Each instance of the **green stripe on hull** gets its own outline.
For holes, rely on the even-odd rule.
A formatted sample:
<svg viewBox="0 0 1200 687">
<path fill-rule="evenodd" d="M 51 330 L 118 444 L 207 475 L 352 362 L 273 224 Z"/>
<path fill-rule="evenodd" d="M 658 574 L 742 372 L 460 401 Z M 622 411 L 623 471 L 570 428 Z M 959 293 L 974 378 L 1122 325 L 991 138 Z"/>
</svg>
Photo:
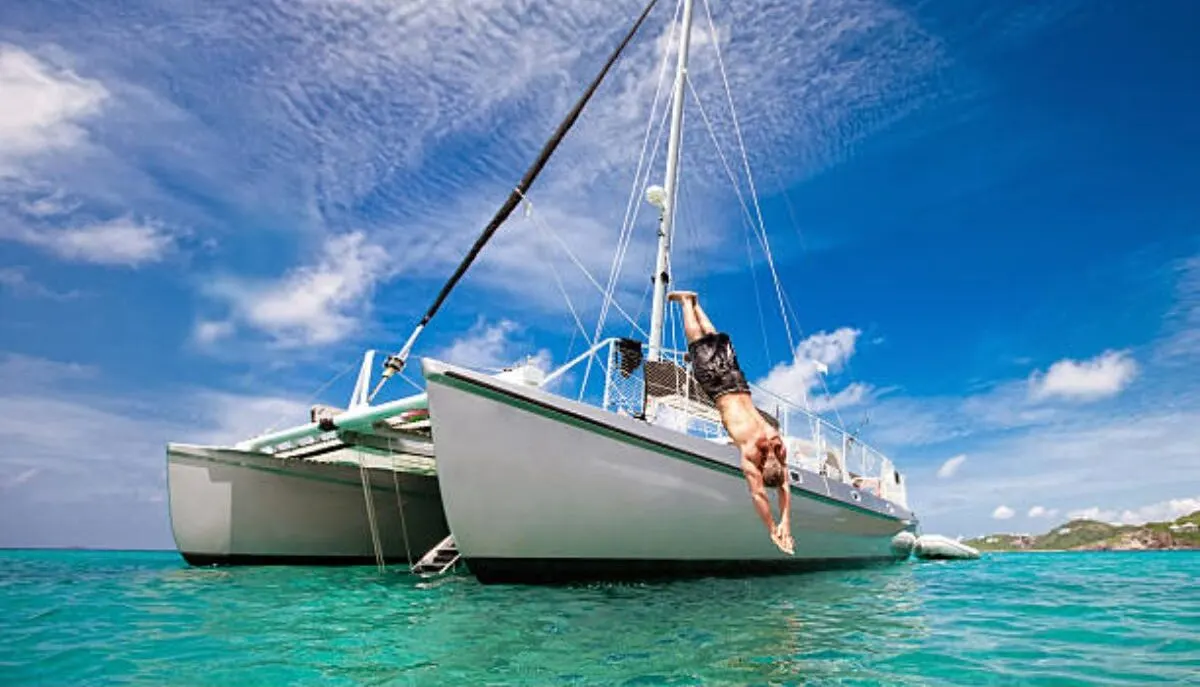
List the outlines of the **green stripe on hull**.
<svg viewBox="0 0 1200 687">
<path fill-rule="evenodd" d="M 223 459 L 210 456 L 201 456 L 190 454 L 176 453 L 177 459 L 201 461 L 225 466 L 236 467 L 292 478 L 361 489 L 362 485 L 361 481 L 353 481 L 317 475 L 274 467 L 248 463 L 235 460 Z M 372 491 L 389 494 L 395 492 L 393 487 L 378 486 L 372 483 L 370 486 Z M 322 465 L 334 465 L 348 468 L 357 469 L 358 465 L 346 463 L 326 463 Z M 434 476 L 415 473 L 407 473 L 428 478 Z M 368 470 L 383 469 L 367 467 Z"/>
<path fill-rule="evenodd" d="M 738 467 L 704 458 L 601 425 L 593 421 L 582 419 L 568 412 L 556 409 L 487 387 L 440 373 L 426 375 L 426 382 L 438 384 L 479 396 L 558 422 L 669 457 L 744 480 L 743 472 Z M 791 485 L 791 492 L 802 497 L 826 503 L 874 517 L 897 522 L 901 519 Z M 433 413 L 436 422 L 436 409 Z"/>
</svg>

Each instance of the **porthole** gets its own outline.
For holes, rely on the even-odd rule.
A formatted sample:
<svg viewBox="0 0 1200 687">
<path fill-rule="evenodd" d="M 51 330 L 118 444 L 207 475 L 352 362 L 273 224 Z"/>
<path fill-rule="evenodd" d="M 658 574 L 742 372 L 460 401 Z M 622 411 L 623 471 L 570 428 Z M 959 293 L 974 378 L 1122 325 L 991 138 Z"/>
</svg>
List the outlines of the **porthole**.
<svg viewBox="0 0 1200 687">
<path fill-rule="evenodd" d="M 851 494 L 852 499 L 856 501 L 856 502 L 861 501 L 861 497 L 858 491 L 852 491 Z"/>
<path fill-rule="evenodd" d="M 789 470 L 789 476 L 792 482 L 799 484 L 803 482 L 802 476 L 798 471 L 794 470 Z"/>
</svg>

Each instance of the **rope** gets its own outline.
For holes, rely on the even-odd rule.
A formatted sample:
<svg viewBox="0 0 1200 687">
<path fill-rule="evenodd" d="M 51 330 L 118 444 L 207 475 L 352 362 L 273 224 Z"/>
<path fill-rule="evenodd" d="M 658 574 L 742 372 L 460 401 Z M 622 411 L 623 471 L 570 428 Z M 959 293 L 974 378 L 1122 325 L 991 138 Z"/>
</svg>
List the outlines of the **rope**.
<svg viewBox="0 0 1200 687">
<path fill-rule="evenodd" d="M 753 260 L 752 249 L 750 241 L 750 233 L 748 225 L 743 223 L 744 235 L 750 271 L 753 283 L 755 299 L 763 342 L 766 361 L 771 361 L 771 357 L 769 345 L 769 339 L 765 323 L 765 315 L 761 301 L 760 287 L 757 278 L 757 271 L 754 265 Z"/>
<path fill-rule="evenodd" d="M 583 324 L 563 283 L 560 274 L 555 266 L 553 260 L 547 259 L 546 262 L 550 268 L 560 292 L 564 299 L 580 333 L 582 333 L 586 341 L 588 336 L 587 331 Z M 547 232 L 540 222 L 535 221 L 534 224 L 542 234 L 546 234 Z M 532 204 L 527 201 L 530 211 L 528 215 L 532 220 Z M 575 334 L 573 330 L 571 340 L 573 345 Z"/>
<path fill-rule="evenodd" d="M 304 405 L 312 405 L 322 393 L 338 380 L 359 364 L 357 363 L 351 363 L 323 384 L 305 401 Z M 280 423 L 287 419 L 291 413 L 284 413 L 269 426 L 260 433 L 266 434 L 276 430 Z"/>
<path fill-rule="evenodd" d="M 710 33 L 730 111 L 736 137 L 746 172 L 751 195 L 762 234 L 764 250 L 774 283 L 789 344 L 789 349 L 795 358 L 796 348 L 783 300 L 781 283 L 774 265 L 760 206 L 744 142 L 733 101 L 732 94 L 720 49 L 718 40 L 708 1 L 703 1 L 710 29 Z"/>
<path fill-rule="evenodd" d="M 355 451 L 358 458 L 361 479 L 364 495 L 364 502 L 367 510 L 368 524 L 377 566 L 381 573 L 385 571 L 384 558 L 376 520 L 372 493 L 370 487 L 370 479 L 366 470 L 361 449 Z"/>
<path fill-rule="evenodd" d="M 753 281 L 755 294 L 764 346 L 767 361 L 771 359 L 768 336 L 765 324 L 765 315 L 762 308 L 760 290 L 754 265 L 752 250 L 749 240 L 749 234 L 755 227 L 753 217 L 742 193 L 735 175 L 717 139 L 713 125 L 693 84 L 689 80 L 688 85 L 722 165 L 733 185 L 733 189 L 743 213 L 743 228 L 747 230 L 745 234 L 748 260 Z M 761 246 L 765 245 L 756 230 L 755 237 Z"/>
<path fill-rule="evenodd" d="M 553 229 L 532 212 L 533 205 L 531 200 L 522 194 L 522 197 L 531 209 L 530 216 L 534 221 L 547 231 L 563 250 L 569 258 L 595 288 L 603 294 L 604 290 L 578 258 L 574 254 Z M 621 306 L 612 300 L 612 306 L 636 327 L 636 323 Z M 638 331 L 645 335 L 645 331 L 638 327 Z"/>
<path fill-rule="evenodd" d="M 642 204 L 637 201 L 639 189 L 643 185 L 642 174 L 646 152 L 668 65 L 670 52 L 666 50 L 663 55 L 651 110 L 647 122 L 634 179 L 630 191 L 617 247 L 611 267 L 595 331 L 590 340 L 590 345 L 594 345 L 599 339 L 608 314 L 609 303 L 632 236 L 632 229 Z M 649 164 L 644 168 L 647 180 L 655 162 L 663 128 L 669 108 L 664 107 Z M 668 46 L 673 41 L 680 11 L 682 7 L 682 0 L 677 3 L 668 39 Z"/>
<path fill-rule="evenodd" d="M 407 529 L 402 497 L 398 481 L 398 470 L 396 464 L 396 453 L 393 446 L 393 440 L 391 436 L 388 439 L 388 448 L 392 463 L 392 476 L 397 505 L 401 523 L 407 562 L 410 573 L 413 567 L 413 562 L 410 548 L 409 537 Z"/>
</svg>

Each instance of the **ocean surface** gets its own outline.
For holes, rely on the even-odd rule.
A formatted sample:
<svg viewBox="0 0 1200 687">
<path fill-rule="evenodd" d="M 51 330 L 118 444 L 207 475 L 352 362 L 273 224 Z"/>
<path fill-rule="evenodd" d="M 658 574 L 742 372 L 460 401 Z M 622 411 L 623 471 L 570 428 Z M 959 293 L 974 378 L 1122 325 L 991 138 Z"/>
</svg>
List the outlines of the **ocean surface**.
<svg viewBox="0 0 1200 687">
<path fill-rule="evenodd" d="M 382 573 L 373 568 L 189 568 L 175 553 L 0 551 L 0 685 L 406 685 L 410 684 L 651 685 L 1053 685 L 1200 684 L 1200 552 L 993 554 L 968 562 L 914 562 L 883 568 L 756 578 L 542 587 L 482 586 L 465 574 L 420 583 L 397 569 Z"/>
</svg>

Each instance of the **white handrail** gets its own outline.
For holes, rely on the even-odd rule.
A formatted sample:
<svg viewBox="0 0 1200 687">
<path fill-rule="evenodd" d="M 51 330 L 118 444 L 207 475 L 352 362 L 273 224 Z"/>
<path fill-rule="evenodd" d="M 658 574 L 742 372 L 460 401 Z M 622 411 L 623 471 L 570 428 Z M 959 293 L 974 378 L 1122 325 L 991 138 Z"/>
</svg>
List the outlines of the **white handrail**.
<svg viewBox="0 0 1200 687">
<path fill-rule="evenodd" d="M 616 337 L 609 337 L 597 343 L 575 358 L 561 366 L 545 377 L 539 384 L 540 387 L 545 387 L 558 378 L 585 358 L 592 356 L 595 352 L 608 345 L 618 340 Z"/>
</svg>

